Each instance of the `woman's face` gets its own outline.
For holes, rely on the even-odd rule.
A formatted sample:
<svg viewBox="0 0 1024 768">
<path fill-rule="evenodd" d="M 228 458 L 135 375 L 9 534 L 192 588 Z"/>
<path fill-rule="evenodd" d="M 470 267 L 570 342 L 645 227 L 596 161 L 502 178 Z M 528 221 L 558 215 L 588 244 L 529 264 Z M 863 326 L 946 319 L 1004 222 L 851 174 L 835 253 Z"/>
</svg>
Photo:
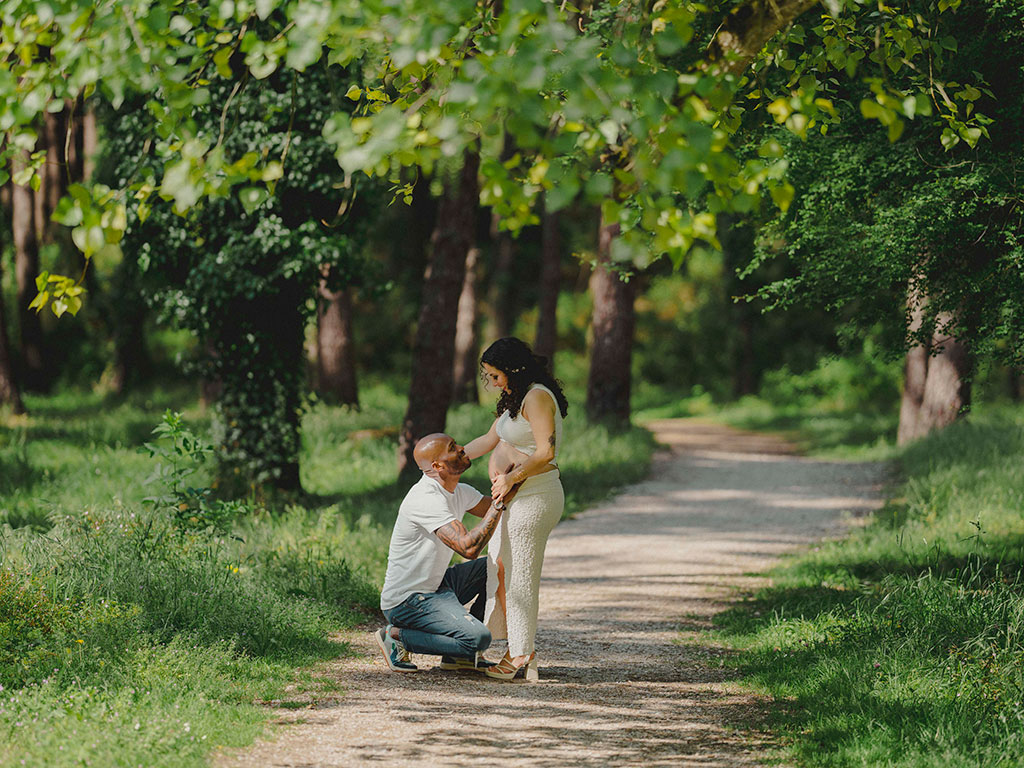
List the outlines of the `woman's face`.
<svg viewBox="0 0 1024 768">
<path fill-rule="evenodd" d="M 481 366 L 486 386 L 496 388 L 508 393 L 508 379 L 505 373 L 486 363 L 482 363 Z"/>
</svg>

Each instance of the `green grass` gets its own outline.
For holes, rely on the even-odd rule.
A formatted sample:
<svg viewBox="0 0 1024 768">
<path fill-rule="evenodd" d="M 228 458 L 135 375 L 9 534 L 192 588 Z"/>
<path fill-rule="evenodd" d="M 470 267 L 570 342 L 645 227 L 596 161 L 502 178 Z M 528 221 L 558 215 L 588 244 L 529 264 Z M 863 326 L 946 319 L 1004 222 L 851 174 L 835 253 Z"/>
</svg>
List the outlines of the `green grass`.
<svg viewBox="0 0 1024 768">
<path fill-rule="evenodd" d="M 405 393 L 392 382 L 363 383 L 360 411 L 314 404 L 303 417 L 302 493 L 249 501 L 250 511 L 228 532 L 176 530 L 169 515 L 141 504 L 156 489 L 145 484 L 155 462 L 139 450 L 167 408 L 184 411 L 189 428 L 204 434 L 209 422 L 188 391 L 138 393 L 122 401 L 74 392 L 28 399 L 30 415 L 0 421 L 0 728 L 0 765 L 94 766 L 133 765 L 180 767 L 206 765 L 211 748 L 249 744 L 264 727 L 269 713 L 253 703 L 281 697 L 284 686 L 295 681 L 318 696 L 311 666 L 349 651 L 327 635 L 375 617 L 391 528 L 405 489 L 397 485 L 396 436 L 405 408 Z M 585 422 L 578 407 L 571 412 L 560 462 L 567 491 L 566 515 L 573 514 L 646 474 L 655 443 L 639 428 L 615 431 Z M 448 430 L 461 442 L 485 432 L 492 420 L 492 405 L 459 406 L 449 414 Z M 480 461 L 467 473 L 466 480 L 486 492 L 486 462 Z M 205 470 L 190 482 L 210 482 Z"/>
<path fill-rule="evenodd" d="M 788 745 L 779 757 L 807 767 L 886 766 L 905 768 L 1024 765 L 1024 517 L 1024 410 L 1005 408 L 982 409 L 970 419 L 908 447 L 898 455 L 903 477 L 892 498 L 867 527 L 794 558 L 772 573 L 773 586 L 718 617 L 716 639 L 738 651 L 732 662 L 749 684 L 769 694 L 779 704 L 774 724 Z"/>
</svg>

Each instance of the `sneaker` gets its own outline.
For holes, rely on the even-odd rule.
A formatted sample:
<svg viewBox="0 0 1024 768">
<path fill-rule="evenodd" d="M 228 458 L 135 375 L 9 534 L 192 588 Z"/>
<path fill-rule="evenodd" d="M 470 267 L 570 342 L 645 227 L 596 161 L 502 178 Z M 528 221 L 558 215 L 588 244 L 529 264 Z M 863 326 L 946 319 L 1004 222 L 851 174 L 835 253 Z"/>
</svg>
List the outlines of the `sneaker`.
<svg viewBox="0 0 1024 768">
<path fill-rule="evenodd" d="M 470 670 L 483 671 L 495 665 L 495 662 L 488 661 L 477 652 L 475 659 L 460 657 L 442 656 L 439 667 L 444 670 Z"/>
<path fill-rule="evenodd" d="M 400 642 L 391 637 L 390 633 L 391 625 L 390 625 L 375 632 L 375 638 L 387 664 L 392 671 L 401 672 L 414 672 L 418 670 L 417 666 L 411 662 L 411 658 L 409 653 Z"/>
</svg>

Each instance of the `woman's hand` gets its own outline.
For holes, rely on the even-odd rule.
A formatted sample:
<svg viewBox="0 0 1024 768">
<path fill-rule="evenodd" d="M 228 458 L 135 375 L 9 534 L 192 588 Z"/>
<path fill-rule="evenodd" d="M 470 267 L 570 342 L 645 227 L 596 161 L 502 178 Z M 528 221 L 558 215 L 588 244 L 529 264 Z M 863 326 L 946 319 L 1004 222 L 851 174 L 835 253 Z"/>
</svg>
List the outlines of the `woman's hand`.
<svg viewBox="0 0 1024 768">
<path fill-rule="evenodd" d="M 515 487 L 523 482 L 526 478 L 526 472 L 520 467 L 514 467 L 510 466 L 506 472 L 496 475 L 492 482 L 492 499 L 504 501 L 509 501 L 509 494 L 514 492 Z"/>
</svg>

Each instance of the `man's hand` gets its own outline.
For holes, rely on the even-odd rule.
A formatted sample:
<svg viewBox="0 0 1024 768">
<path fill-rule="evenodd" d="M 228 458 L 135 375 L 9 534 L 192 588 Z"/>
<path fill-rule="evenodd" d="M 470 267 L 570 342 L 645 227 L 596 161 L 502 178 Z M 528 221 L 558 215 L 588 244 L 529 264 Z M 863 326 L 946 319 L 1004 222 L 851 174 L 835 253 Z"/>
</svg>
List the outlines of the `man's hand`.
<svg viewBox="0 0 1024 768">
<path fill-rule="evenodd" d="M 494 532 L 505 508 L 504 503 L 500 502 L 490 502 L 486 512 L 478 525 L 468 532 L 461 521 L 455 520 L 437 529 L 434 533 L 441 541 L 458 554 L 468 559 L 475 559 L 486 545 Z"/>
</svg>

